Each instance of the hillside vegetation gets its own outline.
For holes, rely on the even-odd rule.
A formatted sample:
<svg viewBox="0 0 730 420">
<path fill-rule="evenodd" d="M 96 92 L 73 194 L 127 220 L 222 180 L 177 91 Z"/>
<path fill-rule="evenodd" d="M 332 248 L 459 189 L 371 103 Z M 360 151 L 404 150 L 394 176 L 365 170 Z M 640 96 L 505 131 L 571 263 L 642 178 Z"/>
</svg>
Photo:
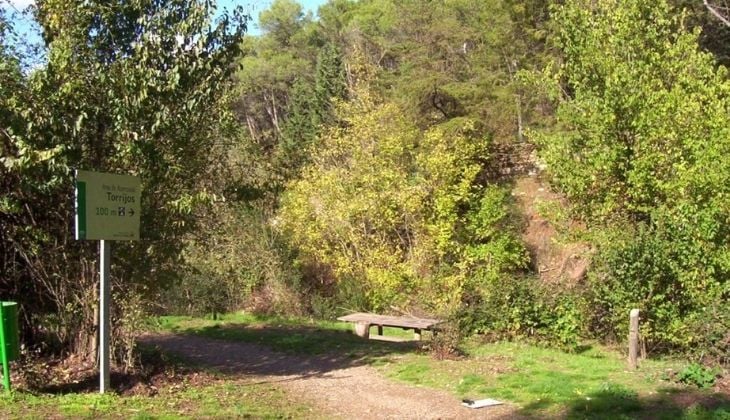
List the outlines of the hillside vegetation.
<svg viewBox="0 0 730 420">
<path fill-rule="evenodd" d="M 7 11 L 0 14 L 0 189 L 0 292 L 3 298 L 21 302 L 24 343 L 49 352 L 73 353 L 93 360 L 96 324 L 96 245 L 71 239 L 73 168 L 136 174 L 143 182 L 142 241 L 116 244 L 113 268 L 117 357 L 133 364 L 134 337 L 146 313 L 201 314 L 240 310 L 328 318 L 352 310 L 438 315 L 450 319 L 459 333 L 532 340 L 573 351 L 586 338 L 613 343 L 625 340 L 630 308 L 642 310 L 641 337 L 648 354 L 679 352 L 710 364 L 728 364 L 730 356 L 730 85 L 728 70 L 730 28 L 704 7 L 679 1 L 395 0 L 329 0 L 313 16 L 292 0 L 276 0 L 259 16 L 260 36 L 245 35 L 247 20 L 238 9 L 214 21 L 212 4 L 195 1 L 38 1 L 31 12 L 42 28 L 46 57 L 33 67 Z"/>
</svg>

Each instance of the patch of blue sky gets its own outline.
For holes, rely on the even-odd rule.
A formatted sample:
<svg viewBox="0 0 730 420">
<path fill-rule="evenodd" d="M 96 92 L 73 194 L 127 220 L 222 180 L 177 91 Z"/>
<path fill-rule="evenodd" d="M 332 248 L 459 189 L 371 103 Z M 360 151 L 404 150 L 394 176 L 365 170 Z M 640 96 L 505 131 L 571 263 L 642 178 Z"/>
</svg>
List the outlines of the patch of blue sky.
<svg viewBox="0 0 730 420">
<path fill-rule="evenodd" d="M 40 42 L 40 38 L 39 29 L 30 15 L 27 11 L 28 6 L 33 4 L 35 0 L 0 0 L 0 7 L 10 15 L 16 33 L 26 41 L 31 42 Z M 249 26 L 248 31 L 250 35 L 260 35 L 261 31 L 258 25 L 258 17 L 260 13 L 270 7 L 272 0 L 221 0 L 217 2 L 217 7 L 220 13 L 224 8 L 230 11 L 239 6 L 243 8 L 244 12 L 251 16 L 253 20 Z M 317 9 L 322 5 L 326 3 L 326 0 L 302 0 L 299 2 L 305 12 L 311 12 L 316 16 Z"/>
<path fill-rule="evenodd" d="M 27 7 L 33 4 L 33 0 L 0 0 L 0 7 L 5 17 L 9 22 L 12 30 L 0 36 L 0 40 L 4 45 L 8 45 L 14 47 L 21 57 L 21 63 L 25 70 L 28 71 L 45 63 L 45 50 L 40 33 L 40 29 Z"/>
<path fill-rule="evenodd" d="M 225 7 L 226 9 L 231 10 L 237 6 L 241 6 L 244 12 L 253 18 L 253 22 L 249 25 L 248 34 L 256 36 L 261 35 L 261 30 L 258 25 L 259 14 L 270 7 L 273 0 L 255 0 L 251 1 L 223 0 L 218 1 L 218 9 L 220 10 Z M 311 12 L 315 17 L 317 14 L 318 7 L 328 2 L 325 0 L 300 0 L 298 3 L 302 5 L 303 13 Z"/>
<path fill-rule="evenodd" d="M 40 29 L 27 8 L 34 4 L 34 0 L 0 0 L 0 6 L 12 23 L 13 31 L 7 39 L 1 41 L 21 49 L 25 68 L 30 69 L 41 66 L 45 63 L 45 52 L 40 33 Z M 258 18 L 261 12 L 269 8 L 274 0 L 218 0 L 217 5 L 218 14 L 222 13 L 224 8 L 230 11 L 239 6 L 253 19 L 248 26 L 248 34 L 254 36 L 262 35 L 258 23 Z M 315 16 L 319 7 L 327 2 L 327 0 L 299 0 L 305 13 L 310 12 Z"/>
<path fill-rule="evenodd" d="M 270 7 L 273 2 L 272 0 L 257 0 L 253 1 L 229 0 L 218 0 L 218 9 L 221 10 L 225 8 L 230 11 L 231 10 L 238 6 L 242 7 L 244 12 L 251 16 L 253 20 L 248 28 L 248 34 L 256 36 L 260 35 L 261 33 L 258 23 L 259 14 Z M 327 2 L 326 0 L 301 0 L 297 2 L 302 5 L 303 10 L 305 13 L 310 12 L 315 16 L 319 7 Z"/>
</svg>

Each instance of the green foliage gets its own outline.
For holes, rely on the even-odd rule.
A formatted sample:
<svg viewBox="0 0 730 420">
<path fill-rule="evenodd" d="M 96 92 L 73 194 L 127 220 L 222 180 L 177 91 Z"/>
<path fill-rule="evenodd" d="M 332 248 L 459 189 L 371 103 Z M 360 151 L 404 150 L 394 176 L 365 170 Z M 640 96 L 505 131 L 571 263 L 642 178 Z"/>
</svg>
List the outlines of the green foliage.
<svg viewBox="0 0 730 420">
<path fill-rule="evenodd" d="M 347 89 L 345 77 L 345 72 L 341 54 L 339 50 L 334 44 L 328 43 L 323 48 L 318 54 L 317 59 L 315 85 L 315 92 L 318 102 L 316 111 L 320 113 L 318 124 L 332 123 L 332 119 L 334 112 L 332 104 L 334 99 L 345 99 L 347 96 Z"/>
<path fill-rule="evenodd" d="M 123 284 L 126 291 L 150 297 L 176 277 L 183 236 L 196 227 L 195 209 L 215 196 L 217 184 L 212 170 L 222 151 L 215 140 L 225 135 L 230 116 L 225 107 L 225 95 L 246 22 L 238 10 L 213 24 L 211 3 L 192 1 L 130 2 L 88 2 L 50 0 L 37 3 L 34 15 L 42 29 L 47 51 L 47 62 L 24 75 L 17 68 L 22 56 L 0 56 L 0 75 L 3 79 L 0 118 L 1 234 L 2 282 L 8 298 L 18 299 L 26 312 L 26 342 L 37 342 L 45 327 L 37 322 L 50 313 L 61 317 L 60 339 L 72 352 L 91 357 L 96 276 L 94 245 L 72 241 L 68 226 L 73 217 L 72 198 L 72 168 L 136 174 L 142 179 L 142 237 L 148 241 L 117 246 L 112 274 L 116 285 Z"/>
<path fill-rule="evenodd" d="M 318 125 L 325 109 L 315 90 L 318 78 L 316 69 L 319 55 L 329 48 L 325 44 L 311 15 L 305 15 L 301 5 L 290 0 L 278 0 L 260 14 L 259 20 L 264 34 L 259 37 L 245 38 L 243 44 L 244 56 L 241 60 L 241 68 L 236 74 L 237 88 L 234 112 L 247 129 L 247 137 L 240 140 L 261 148 L 257 156 L 251 158 L 251 164 L 266 166 L 258 181 L 265 183 L 265 194 L 278 194 L 286 181 L 296 174 L 306 158 L 305 151 L 315 138 L 319 129 Z"/>
<path fill-rule="evenodd" d="M 717 369 L 711 369 L 697 363 L 692 363 L 677 374 L 676 380 L 681 383 L 695 386 L 699 388 L 708 388 L 713 386 L 719 372 Z"/>
<path fill-rule="evenodd" d="M 570 94 L 560 103 L 561 130 L 554 134 L 537 136 L 555 183 L 578 205 L 579 215 L 604 220 L 617 217 L 631 217 L 635 220 L 657 219 L 656 211 L 662 211 L 661 216 L 676 218 L 679 214 L 721 207 L 720 198 L 728 171 L 725 166 L 710 166 L 728 148 L 727 133 L 728 82 L 724 68 L 715 70 L 712 57 L 697 50 L 696 35 L 683 30 L 666 5 L 635 3 L 625 6 L 620 2 L 595 8 L 576 2 L 556 9 L 556 18 L 561 25 L 560 45 L 566 55 L 566 62 L 559 75 L 567 81 L 565 89 Z"/>
<path fill-rule="evenodd" d="M 666 237 L 664 232 L 642 228 L 638 232 L 612 236 L 610 246 L 606 245 L 595 261 L 595 268 L 590 277 L 590 291 L 593 310 L 592 330 L 604 336 L 622 337 L 628 329 L 628 312 L 633 308 L 640 308 L 642 312 L 642 334 L 652 345 L 666 348 L 680 348 L 699 353 L 710 352 L 717 360 L 728 360 L 726 339 L 729 315 L 723 290 L 718 284 L 710 280 L 709 274 L 698 272 L 703 265 L 698 260 L 682 265 L 687 248 L 678 246 Z"/>
<path fill-rule="evenodd" d="M 573 203 L 573 214 L 594 228 L 594 244 L 599 248 L 591 274 L 592 314 L 597 332 L 605 336 L 624 337 L 627 310 L 635 306 L 645 313 L 642 333 L 651 348 L 712 349 L 721 352 L 727 311 L 722 308 L 728 297 L 729 203 L 730 167 L 724 157 L 730 150 L 730 86 L 725 68 L 716 68 L 713 57 L 698 50 L 697 34 L 688 32 L 666 3 L 611 1 L 598 4 L 576 0 L 553 9 L 558 31 L 557 43 L 564 55 L 562 68 L 553 76 L 562 83 L 556 130 L 535 134 L 553 182 Z M 720 326 L 708 332 L 707 325 Z"/>
<path fill-rule="evenodd" d="M 500 280 L 496 279 L 485 281 L 478 295 L 465 305 L 457 314 L 461 330 L 471 334 L 481 334 L 494 339 L 504 339 L 521 338 L 555 345 L 568 350 L 573 350 L 578 344 L 583 323 L 581 299 L 572 291 L 560 291 L 556 293 L 554 289 L 541 284 L 535 278 L 509 278 Z"/>
<path fill-rule="evenodd" d="M 289 46 L 293 41 L 301 32 L 302 27 L 310 17 L 305 17 L 303 10 L 302 5 L 292 0 L 277 0 L 272 3 L 270 7 L 262 12 L 259 17 L 259 22 L 262 30 L 272 37 L 275 42 L 283 46 Z"/>
<path fill-rule="evenodd" d="M 366 89 L 361 88 L 350 103 L 342 103 L 338 117 L 343 125 L 324 132 L 318 149 L 314 151 L 312 164 L 306 166 L 301 179 L 292 183 L 285 194 L 280 215 L 283 229 L 301 251 L 304 264 L 326 264 L 337 278 L 361 282 L 370 308 L 381 310 L 391 305 L 429 304 L 431 310 L 444 310 L 458 304 L 466 290 L 473 286 L 468 276 L 469 271 L 483 269 L 497 275 L 519 267 L 524 263 L 524 251 L 507 230 L 496 233 L 500 223 L 504 225 L 503 192 L 486 188 L 485 199 L 477 201 L 481 188 L 474 184 L 481 167 L 478 160 L 485 152 L 485 141 L 473 136 L 473 121 L 457 119 L 423 132 L 404 116 L 395 104 L 379 101 Z M 467 218 L 473 221 L 468 228 L 463 221 Z M 465 210 L 474 207 L 473 214 Z M 413 302 L 414 294 L 421 297 Z"/>
<path fill-rule="evenodd" d="M 535 51 L 528 55 L 518 51 L 526 39 L 517 34 L 519 26 L 512 21 L 508 3 L 500 0 L 492 1 L 461 0 L 447 3 L 429 3 L 414 1 L 379 1 L 365 2 L 356 10 L 348 14 L 351 31 L 364 39 L 360 41 L 372 62 L 382 69 L 381 82 L 389 96 L 407 110 L 411 111 L 421 126 L 465 116 L 481 121 L 484 132 L 489 132 L 496 141 L 511 141 L 519 129 L 519 119 L 523 117 L 518 93 L 512 84 L 512 74 L 521 68 L 530 68 L 531 60 L 538 61 L 543 57 Z"/>
<path fill-rule="evenodd" d="M 246 309 L 252 309 L 262 313 L 278 313 L 297 314 L 303 311 L 299 294 L 299 272 L 289 263 L 293 258 L 290 251 L 267 223 L 267 211 L 252 201 L 249 205 L 222 202 L 215 205 L 206 216 L 206 230 L 190 238 L 183 253 L 185 267 L 189 270 L 165 295 L 165 305 L 167 313 L 197 315 L 213 314 Z"/>
<path fill-rule="evenodd" d="M 309 161 L 309 156 L 313 148 L 317 147 L 317 139 L 324 126 L 335 124 L 334 105 L 334 100 L 342 100 L 346 98 L 346 89 L 344 69 L 338 49 L 333 44 L 326 44 L 317 56 L 314 85 L 301 78 L 295 81 L 290 92 L 290 101 L 279 147 L 279 163 L 286 172 L 285 178 L 289 179 L 298 173 L 302 166 Z"/>
</svg>

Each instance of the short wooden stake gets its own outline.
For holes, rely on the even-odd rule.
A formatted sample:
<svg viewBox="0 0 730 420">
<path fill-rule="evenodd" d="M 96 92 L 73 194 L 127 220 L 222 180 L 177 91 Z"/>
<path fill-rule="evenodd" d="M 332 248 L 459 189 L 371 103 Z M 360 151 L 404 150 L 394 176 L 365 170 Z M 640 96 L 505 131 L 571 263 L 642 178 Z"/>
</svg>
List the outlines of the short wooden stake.
<svg viewBox="0 0 730 420">
<path fill-rule="evenodd" d="M 639 309 L 632 309 L 630 312 L 629 344 L 629 369 L 637 369 L 638 365 L 639 339 Z"/>
<path fill-rule="evenodd" d="M 364 338 L 369 338 L 369 332 L 371 324 L 366 322 L 358 322 L 356 323 L 355 324 L 355 331 L 357 336 Z"/>
</svg>

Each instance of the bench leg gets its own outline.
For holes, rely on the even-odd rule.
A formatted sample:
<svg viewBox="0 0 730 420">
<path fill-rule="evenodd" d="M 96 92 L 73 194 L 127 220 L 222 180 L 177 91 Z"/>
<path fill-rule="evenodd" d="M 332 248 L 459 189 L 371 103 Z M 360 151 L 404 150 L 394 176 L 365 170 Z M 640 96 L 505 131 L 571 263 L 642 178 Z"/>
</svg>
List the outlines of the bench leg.
<svg viewBox="0 0 730 420">
<path fill-rule="evenodd" d="M 417 340 L 421 340 L 421 329 L 416 329 L 418 328 L 414 329 L 414 339 Z"/>
<path fill-rule="evenodd" d="M 366 322 L 358 322 L 356 323 L 355 324 L 355 333 L 360 337 L 368 339 L 369 337 L 370 324 Z"/>
<path fill-rule="evenodd" d="M 377 327 L 378 335 L 382 336 L 383 334 L 383 327 L 382 325 L 378 325 Z"/>
</svg>

